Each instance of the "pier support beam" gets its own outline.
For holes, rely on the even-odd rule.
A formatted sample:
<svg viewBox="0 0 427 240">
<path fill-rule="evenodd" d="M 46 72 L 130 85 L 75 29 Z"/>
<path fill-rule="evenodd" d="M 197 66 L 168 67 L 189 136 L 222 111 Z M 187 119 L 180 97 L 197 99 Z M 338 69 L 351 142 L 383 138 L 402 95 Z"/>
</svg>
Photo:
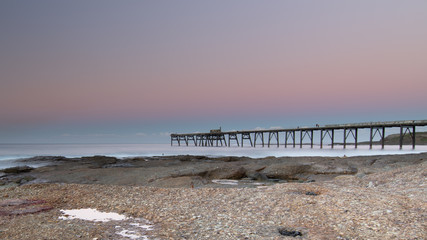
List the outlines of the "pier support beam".
<svg viewBox="0 0 427 240">
<path fill-rule="evenodd" d="M 244 141 L 245 139 L 250 141 L 251 147 L 253 146 L 250 133 L 241 133 L 242 136 L 240 137 L 242 138 L 241 145 L 243 148 Z"/>
<path fill-rule="evenodd" d="M 197 139 L 199 143 L 198 142 L 198 146 L 202 146 L 205 147 L 210 146 L 209 144 L 209 140 L 207 135 L 197 135 L 196 138 Z"/>
<path fill-rule="evenodd" d="M 331 140 L 331 148 L 334 148 L 334 129 L 327 129 L 323 130 L 322 128 L 320 136 L 320 148 L 323 148 L 323 140 L 324 140 L 326 136 L 329 136 Z"/>
<path fill-rule="evenodd" d="M 300 130 L 300 148 L 302 148 L 303 142 L 304 137 L 307 136 L 310 138 L 311 148 L 313 148 L 313 130 Z"/>
<path fill-rule="evenodd" d="M 216 146 L 218 146 L 218 141 L 220 142 L 221 146 L 227 146 L 227 142 L 225 138 L 225 135 L 224 134 L 220 134 L 218 135 L 214 135 L 214 136 L 216 139 Z M 223 141 L 224 141 L 224 145 L 223 145 Z"/>
<path fill-rule="evenodd" d="M 370 149 L 372 149 L 373 141 L 374 138 L 377 133 L 378 133 L 379 137 L 380 135 L 381 141 L 380 139 L 381 143 L 382 149 L 384 149 L 385 129 L 384 125 L 383 127 L 370 127 Z"/>
<path fill-rule="evenodd" d="M 187 138 L 187 142 L 191 140 L 192 140 L 195 146 L 197 146 L 197 141 L 196 143 L 195 136 L 193 135 L 188 135 Z"/>
<path fill-rule="evenodd" d="M 201 146 L 205 146 L 204 143 L 203 139 L 203 135 L 196 135 L 196 141 L 198 144 L 196 145 Z"/>
<path fill-rule="evenodd" d="M 237 142 L 237 146 L 240 146 L 239 143 L 237 135 L 237 133 L 229 133 L 228 136 L 228 145 L 230 148 L 231 140 L 235 140 Z"/>
<path fill-rule="evenodd" d="M 286 131 L 285 134 L 285 148 L 287 148 L 287 146 L 289 138 L 291 138 L 293 143 L 293 147 L 294 149 L 296 144 L 295 141 L 295 131 Z"/>
<path fill-rule="evenodd" d="M 271 139 L 274 138 L 276 139 L 277 147 L 279 147 L 279 132 L 277 131 L 273 132 L 269 132 L 269 134 L 268 147 L 270 147 Z"/>
<path fill-rule="evenodd" d="M 175 141 L 179 143 L 178 138 L 179 137 L 173 134 L 171 134 L 171 146 L 173 146 L 173 142 Z"/>
<path fill-rule="evenodd" d="M 347 140 L 350 135 L 350 133 L 353 137 L 355 141 L 355 148 L 357 148 L 358 136 L 358 128 L 344 128 L 344 136 L 343 147 L 345 150 L 346 146 Z"/>
<path fill-rule="evenodd" d="M 254 147 L 256 147 L 256 144 L 257 138 L 261 138 L 262 146 L 263 148 L 264 146 L 264 133 L 262 132 L 255 132 L 254 139 Z"/>
<path fill-rule="evenodd" d="M 185 141 L 187 147 L 188 145 L 188 141 L 186 137 L 187 136 L 178 136 L 178 144 L 180 147 L 180 141 L 183 140 Z"/>
<path fill-rule="evenodd" d="M 401 150 L 403 146 L 404 136 L 408 133 L 410 135 L 412 144 L 412 149 L 415 149 L 415 140 L 416 142 L 415 135 L 415 126 L 401 126 L 400 129 L 399 147 Z M 412 132 L 411 130 L 412 127 Z"/>
</svg>

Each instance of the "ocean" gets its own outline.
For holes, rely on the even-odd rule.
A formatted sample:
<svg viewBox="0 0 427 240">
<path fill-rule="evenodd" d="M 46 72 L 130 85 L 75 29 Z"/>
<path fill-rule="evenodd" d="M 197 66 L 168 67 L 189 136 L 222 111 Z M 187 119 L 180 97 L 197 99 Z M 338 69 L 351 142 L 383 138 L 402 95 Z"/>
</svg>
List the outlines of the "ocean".
<svg viewBox="0 0 427 240">
<path fill-rule="evenodd" d="M 344 150 L 342 146 L 336 145 L 333 150 L 329 146 L 325 146 L 322 150 L 317 144 L 312 148 L 305 144 L 302 149 L 296 146 L 296 148 L 280 146 L 263 147 L 259 146 L 255 148 L 249 146 L 241 147 L 216 147 L 172 146 L 169 144 L 0 144 L 0 169 L 16 166 L 28 164 L 29 163 L 22 163 L 17 160 L 39 156 L 55 156 L 76 157 L 100 155 L 122 158 L 142 156 L 198 155 L 204 155 L 213 157 L 228 156 L 245 156 L 255 158 L 260 158 L 270 156 L 280 157 L 285 156 L 333 156 L 337 157 L 350 156 L 382 155 L 389 154 L 402 154 L 427 152 L 427 146 L 423 145 L 417 146 L 414 150 L 409 146 L 404 146 L 402 150 L 399 150 L 399 146 L 391 145 L 385 146 L 385 149 L 381 149 L 380 146 L 374 146 L 371 151 L 367 145 L 359 145 L 357 149 L 350 145 Z M 47 163 L 30 163 L 29 165 L 35 167 L 40 166 Z"/>
</svg>

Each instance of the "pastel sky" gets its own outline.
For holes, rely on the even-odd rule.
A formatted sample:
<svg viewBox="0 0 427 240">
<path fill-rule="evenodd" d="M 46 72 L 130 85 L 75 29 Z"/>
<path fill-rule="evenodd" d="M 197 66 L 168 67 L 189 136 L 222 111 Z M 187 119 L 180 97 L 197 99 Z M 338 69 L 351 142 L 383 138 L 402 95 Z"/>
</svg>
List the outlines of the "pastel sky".
<svg viewBox="0 0 427 240">
<path fill-rule="evenodd" d="M 366 0 L 344 1 L 337 0 L 267 1 L 132 1 L 83 0 L 69 1 L 46 0 L 30 1 L 1 0 L 0 6 L 0 143 L 73 143 L 106 142 L 129 143 L 168 142 L 170 132 L 206 131 L 221 126 L 224 130 L 298 126 L 307 125 L 375 121 L 427 119 L 427 0 Z"/>
</svg>

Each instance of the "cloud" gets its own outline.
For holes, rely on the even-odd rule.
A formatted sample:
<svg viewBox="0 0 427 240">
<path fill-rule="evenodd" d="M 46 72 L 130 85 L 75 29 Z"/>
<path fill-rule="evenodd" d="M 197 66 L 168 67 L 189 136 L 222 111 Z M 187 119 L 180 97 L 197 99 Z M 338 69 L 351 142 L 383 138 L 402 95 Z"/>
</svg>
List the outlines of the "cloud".
<svg viewBox="0 0 427 240">
<path fill-rule="evenodd" d="M 147 134 L 142 132 L 134 134 L 137 136 L 147 136 Z"/>
<path fill-rule="evenodd" d="M 120 135 L 109 133 L 98 133 L 82 134 L 76 134 L 64 133 L 59 136 L 64 137 L 116 137 Z"/>
<path fill-rule="evenodd" d="M 170 136 L 171 133 L 169 132 L 160 132 L 159 135 L 162 136 Z"/>
<path fill-rule="evenodd" d="M 155 133 L 151 134 L 154 136 L 158 136 L 167 137 L 165 136 L 169 137 L 171 133 L 172 132 L 157 132 L 159 133 Z"/>
<path fill-rule="evenodd" d="M 108 134 L 104 133 L 91 133 L 93 134 L 88 134 L 84 136 L 95 137 L 114 137 L 119 135 L 116 134 L 112 134 L 106 133 Z"/>
</svg>

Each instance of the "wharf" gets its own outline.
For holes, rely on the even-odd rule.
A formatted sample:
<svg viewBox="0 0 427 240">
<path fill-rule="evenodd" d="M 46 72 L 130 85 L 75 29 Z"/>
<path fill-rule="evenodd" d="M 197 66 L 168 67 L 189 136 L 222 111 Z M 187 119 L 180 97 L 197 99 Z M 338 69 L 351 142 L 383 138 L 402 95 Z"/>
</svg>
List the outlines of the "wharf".
<svg viewBox="0 0 427 240">
<path fill-rule="evenodd" d="M 337 130 L 343 131 L 343 142 L 339 143 L 344 149 L 350 140 L 354 140 L 354 145 L 357 149 L 358 141 L 358 133 L 360 129 L 370 129 L 369 142 L 371 150 L 375 136 L 379 136 L 382 148 L 384 147 L 385 132 L 386 128 L 400 128 L 400 139 L 399 143 L 400 149 L 402 149 L 404 136 L 409 135 L 414 149 L 416 145 L 416 127 L 427 126 L 427 120 L 407 120 L 405 121 L 369 122 L 362 123 L 342 124 L 338 124 L 310 127 L 283 128 L 264 130 L 221 131 L 221 129 L 215 129 L 205 133 L 175 133 L 171 134 L 171 147 L 175 141 L 180 147 L 182 142 L 187 146 L 192 143 L 195 146 L 205 147 L 222 146 L 226 146 L 230 147 L 232 142 L 239 146 L 243 147 L 245 141 L 250 143 L 251 147 L 257 147 L 257 141 L 263 148 L 266 144 L 269 148 L 272 145 L 280 146 L 280 139 L 284 140 L 284 146 L 292 145 L 295 148 L 298 143 L 302 149 L 304 139 L 308 139 L 312 149 L 314 144 L 314 133 L 318 131 L 320 138 L 320 148 L 323 148 L 325 140 L 330 140 L 330 145 L 332 149 L 337 144 L 335 141 L 335 135 Z M 296 136 L 299 136 L 299 144 L 296 138 Z"/>
</svg>

